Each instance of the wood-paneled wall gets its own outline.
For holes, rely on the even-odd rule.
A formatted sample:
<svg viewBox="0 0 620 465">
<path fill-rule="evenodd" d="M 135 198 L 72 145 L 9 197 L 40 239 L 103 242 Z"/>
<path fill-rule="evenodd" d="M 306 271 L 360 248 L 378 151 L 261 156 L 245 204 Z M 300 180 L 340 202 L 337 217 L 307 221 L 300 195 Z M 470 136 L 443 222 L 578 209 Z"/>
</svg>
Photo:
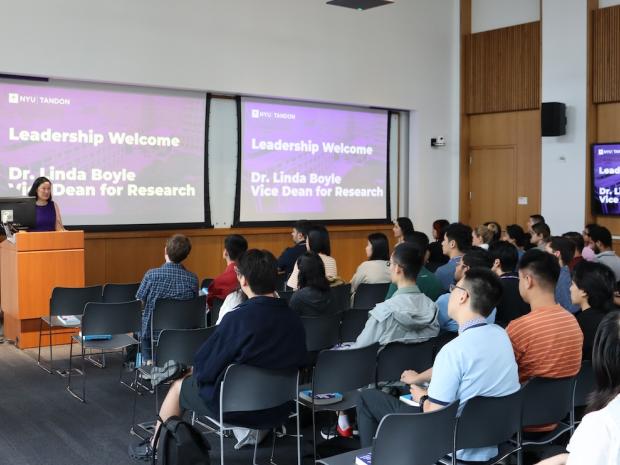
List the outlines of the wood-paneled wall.
<svg viewBox="0 0 620 465">
<path fill-rule="evenodd" d="M 165 243 L 167 238 L 174 233 L 170 231 L 145 231 L 143 232 L 87 233 L 85 241 L 86 285 L 109 283 L 137 282 L 141 280 L 146 270 L 163 264 Z M 235 229 L 207 229 L 178 231 L 190 237 L 192 244 L 192 251 L 184 263 L 187 268 L 197 274 L 200 279 L 217 276 L 225 267 L 225 262 L 222 257 L 224 240 L 227 235 L 235 233 L 244 235 L 248 241 L 249 247 L 269 250 L 277 257 L 285 247 L 292 245 L 291 228 L 237 228 Z M 337 262 L 339 275 L 348 282 L 359 264 L 366 259 L 364 250 L 368 234 L 375 232 L 384 232 L 388 237 L 393 248 L 394 242 L 391 225 L 329 226 L 332 254 Z"/>
<path fill-rule="evenodd" d="M 592 25 L 592 67 L 593 71 L 592 92 L 594 103 L 620 102 L 620 5 L 596 10 L 593 12 Z"/>
<path fill-rule="evenodd" d="M 540 108 L 540 59 L 541 41 L 540 21 L 467 35 L 463 43 L 465 50 L 465 89 L 466 113 L 475 114 L 532 109 Z"/>
</svg>

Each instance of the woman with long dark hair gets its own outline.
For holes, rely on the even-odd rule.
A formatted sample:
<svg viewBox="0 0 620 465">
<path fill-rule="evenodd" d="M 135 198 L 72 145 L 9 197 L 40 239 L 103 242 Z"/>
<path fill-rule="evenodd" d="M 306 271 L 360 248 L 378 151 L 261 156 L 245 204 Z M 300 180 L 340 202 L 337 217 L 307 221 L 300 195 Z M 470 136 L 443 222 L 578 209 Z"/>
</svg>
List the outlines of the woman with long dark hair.
<svg viewBox="0 0 620 465">
<path fill-rule="evenodd" d="M 393 232 L 398 244 L 404 241 L 406 236 L 414 231 L 414 227 L 412 221 L 407 217 L 399 217 L 394 221 Z"/>
<path fill-rule="evenodd" d="M 323 315 L 327 311 L 330 298 L 330 286 L 325 274 L 325 270 L 323 262 L 319 256 L 313 252 L 306 252 L 297 258 L 296 265 L 299 271 L 298 276 L 298 290 L 293 293 L 289 302 L 289 307 L 295 311 L 301 316 L 307 316 L 314 317 Z"/>
<path fill-rule="evenodd" d="M 306 247 L 309 252 L 313 252 L 317 254 L 323 262 L 325 270 L 325 276 L 330 280 L 334 280 L 338 277 L 336 260 L 331 255 L 331 248 L 329 234 L 325 226 L 321 225 L 313 225 L 308 231 L 306 243 Z M 288 286 L 295 290 L 298 288 L 298 276 L 299 270 L 296 264 L 287 282 Z"/>
<path fill-rule="evenodd" d="M 36 213 L 36 226 L 29 231 L 39 232 L 50 231 L 61 231 L 65 230 L 62 221 L 58 204 L 52 200 L 52 183 L 47 177 L 39 177 L 34 182 L 28 194 L 31 197 L 35 197 Z"/>
<path fill-rule="evenodd" d="M 616 465 L 620 463 L 620 311 L 611 311 L 600 324 L 595 337 L 592 356 L 592 362 L 595 379 L 595 390 L 590 396 L 586 414 L 567 446 L 568 454 L 561 454 L 542 461 L 538 465 Z"/>
<path fill-rule="evenodd" d="M 433 272 L 440 266 L 448 262 L 449 258 L 443 254 L 442 244 L 444 237 L 446 228 L 451 224 L 445 219 L 438 219 L 433 222 L 432 227 L 432 233 L 434 241 L 429 244 L 428 249 L 430 254 L 426 266 L 427 269 Z"/>
<path fill-rule="evenodd" d="M 353 294 L 359 285 L 363 283 L 371 284 L 382 283 L 390 283 L 389 258 L 389 243 L 387 237 L 382 233 L 373 233 L 367 236 L 367 244 L 365 250 L 367 260 L 361 263 L 358 267 L 351 281 L 351 293 Z"/>
</svg>

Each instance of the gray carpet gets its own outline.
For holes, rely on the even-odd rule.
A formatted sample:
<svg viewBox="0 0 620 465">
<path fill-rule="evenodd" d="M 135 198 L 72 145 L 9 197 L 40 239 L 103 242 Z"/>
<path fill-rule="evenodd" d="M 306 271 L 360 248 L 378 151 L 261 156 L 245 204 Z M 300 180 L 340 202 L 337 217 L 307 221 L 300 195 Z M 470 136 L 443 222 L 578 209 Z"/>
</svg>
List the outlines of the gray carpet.
<svg viewBox="0 0 620 465">
<path fill-rule="evenodd" d="M 115 465 L 143 463 L 131 460 L 127 453 L 128 445 L 137 439 L 129 434 L 132 410 L 133 393 L 118 383 L 120 357 L 108 356 L 106 369 L 100 369 L 87 364 L 87 404 L 80 403 L 65 390 L 66 378 L 48 374 L 36 366 L 36 350 L 22 351 L 7 343 L 0 344 L 0 451 L 0 465 Z M 287 437 L 277 441 L 275 461 L 280 464 L 296 464 L 295 439 Z M 253 448 L 247 447 L 238 451 L 233 449 L 234 439 L 226 439 L 226 464 L 251 464 Z M 151 394 L 138 398 L 138 421 L 154 418 L 154 399 Z M 272 439 L 268 438 L 259 448 L 258 463 L 268 463 Z M 217 435 L 209 434 L 208 439 L 212 446 L 211 463 L 219 463 L 219 443 Z M 55 358 L 68 357 L 68 347 L 55 348 Z M 81 378 L 76 377 L 76 388 L 80 388 Z M 305 452 L 310 453 L 310 444 L 305 443 Z M 313 461 L 306 457 L 304 463 L 309 464 Z M 304 432 L 308 438 L 310 433 L 307 427 Z"/>
</svg>

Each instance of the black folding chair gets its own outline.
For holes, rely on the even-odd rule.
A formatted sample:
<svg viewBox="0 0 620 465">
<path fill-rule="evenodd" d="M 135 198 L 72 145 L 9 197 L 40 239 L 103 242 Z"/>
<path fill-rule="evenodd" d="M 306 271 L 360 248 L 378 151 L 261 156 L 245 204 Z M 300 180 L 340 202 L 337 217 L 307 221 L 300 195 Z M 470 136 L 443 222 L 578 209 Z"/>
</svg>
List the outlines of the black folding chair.
<svg viewBox="0 0 620 465">
<path fill-rule="evenodd" d="M 582 362 L 582 367 L 577 375 L 575 388 L 574 401 L 574 407 L 583 407 L 587 405 L 588 401 L 588 396 L 595 390 L 596 384 L 595 377 L 593 372 L 592 363 L 589 359 Z"/>
<path fill-rule="evenodd" d="M 463 449 L 470 449 L 502 445 L 508 442 L 516 435 L 517 439 L 515 446 L 508 446 L 507 450 L 502 451 L 495 457 L 484 463 L 489 464 L 495 464 L 507 457 L 521 450 L 521 429 L 522 389 L 512 394 L 500 397 L 475 397 L 467 401 L 455 423 L 452 456 L 443 458 L 439 463 L 456 465 L 462 463 L 457 458 L 457 451 Z"/>
<path fill-rule="evenodd" d="M 368 314 L 371 309 L 351 308 L 341 313 L 340 342 L 354 342 L 364 329 L 369 316 Z"/>
<path fill-rule="evenodd" d="M 384 301 L 390 285 L 390 283 L 371 284 L 363 283 L 358 286 L 354 295 L 352 308 L 373 309 L 375 305 Z"/>
<path fill-rule="evenodd" d="M 207 321 L 209 326 L 213 326 L 216 325 L 219 318 L 220 311 L 223 304 L 224 300 L 217 298 L 213 298 L 212 305 L 207 314 Z"/>
<path fill-rule="evenodd" d="M 570 436 L 574 431 L 574 409 L 573 402 L 575 389 L 576 377 L 566 378 L 531 378 L 523 387 L 523 417 L 522 422 L 524 427 L 551 424 L 557 424 L 556 428 L 552 431 L 535 440 L 527 438 L 523 442 L 522 446 L 547 444 L 568 432 Z M 564 421 L 568 417 L 568 424 Z"/>
<path fill-rule="evenodd" d="M 327 313 L 337 313 L 345 311 L 350 308 L 350 296 L 351 284 L 342 284 L 330 288 L 331 297 L 330 302 L 328 306 Z"/>
<path fill-rule="evenodd" d="M 52 290 L 52 294 L 50 300 L 50 312 L 49 316 L 43 316 L 40 320 L 37 365 L 41 368 L 49 373 L 53 373 L 52 329 L 60 327 L 67 328 L 74 330 L 80 327 L 81 320 L 85 305 L 89 302 L 101 302 L 102 296 L 102 286 L 95 286 L 74 288 L 62 287 L 57 287 Z M 45 367 L 41 360 L 41 343 L 44 323 L 48 326 L 49 358 L 49 368 Z M 75 317 L 76 322 L 65 321 L 64 317 Z"/>
<path fill-rule="evenodd" d="M 284 408 L 282 418 L 274 418 L 268 423 L 263 423 L 259 425 L 245 423 L 241 420 L 236 420 L 233 425 L 226 418 L 226 414 L 233 412 L 237 414 L 241 412 L 247 412 L 249 417 L 251 412 L 284 406 L 294 401 L 297 427 L 297 464 L 301 465 L 301 439 L 299 419 L 298 384 L 299 374 L 297 370 L 273 370 L 238 364 L 240 365 L 230 365 L 225 372 L 220 389 L 220 411 L 219 420 L 207 418 L 218 426 L 220 441 L 220 464 L 224 465 L 224 430 L 234 427 L 273 429 L 287 422 L 289 415 L 289 410 Z M 275 443 L 275 432 L 274 430 L 270 463 L 274 464 L 273 459 Z M 256 441 L 254 450 L 253 463 L 256 464 L 258 441 Z"/>
<path fill-rule="evenodd" d="M 383 347 L 378 353 L 377 358 L 376 383 L 382 382 L 399 381 L 401 376 L 402 372 L 408 369 L 412 369 L 418 372 L 422 372 L 433 366 L 434 340 L 432 339 L 421 343 L 414 343 L 392 342 Z"/>
<path fill-rule="evenodd" d="M 455 420 L 459 403 L 456 401 L 441 409 L 427 413 L 398 413 L 386 415 L 379 424 L 372 447 L 357 450 L 324 459 L 320 459 L 317 463 L 325 465 L 351 465 L 356 463 L 356 457 L 372 453 L 372 465 L 426 465 L 433 464 L 448 453 L 452 451 Z"/>
<path fill-rule="evenodd" d="M 375 375 L 375 361 L 379 345 L 376 343 L 369 346 L 356 349 L 334 350 L 324 350 L 319 353 L 313 373 L 311 390 L 313 394 L 310 402 L 301 400 L 302 404 L 312 409 L 313 432 L 313 447 L 314 458 L 316 462 L 316 411 L 341 411 L 356 407 L 359 397 L 359 389 L 373 384 Z M 344 396 L 341 401 L 327 405 L 316 405 L 313 396 L 317 394 L 340 393 Z"/>
<path fill-rule="evenodd" d="M 286 303 L 290 302 L 290 300 L 294 292 L 295 291 L 278 291 L 278 293 L 279 297 L 286 300 L 288 302 Z"/>
<path fill-rule="evenodd" d="M 86 379 L 85 360 L 85 351 L 89 349 L 100 350 L 104 353 L 126 350 L 130 346 L 140 344 L 133 336 L 133 333 L 138 332 L 141 326 L 141 302 L 137 300 L 132 302 L 116 303 L 86 303 L 82 320 L 82 328 L 81 335 L 72 336 L 72 340 L 79 343 L 81 348 L 82 396 L 74 392 L 71 387 L 71 379 L 73 352 L 73 342 L 70 346 L 69 371 L 67 389 L 73 396 L 82 402 L 85 402 Z M 121 363 L 119 382 L 132 389 L 132 387 L 123 382 L 122 377 L 123 367 Z M 88 337 L 96 337 L 89 341 Z M 100 336 L 102 339 L 95 338 Z"/>
<path fill-rule="evenodd" d="M 105 303 L 114 303 L 127 302 L 136 300 L 136 296 L 140 283 L 128 283 L 124 284 L 111 283 L 104 285 L 103 290 L 102 301 Z"/>
<path fill-rule="evenodd" d="M 213 326 L 211 327 L 196 329 L 167 329 L 162 331 L 160 335 L 159 342 L 155 349 L 153 361 L 153 365 L 145 365 L 136 369 L 136 377 L 150 378 L 153 366 L 161 368 L 169 361 L 172 360 L 189 366 L 193 365 L 195 355 L 203 344 L 205 343 L 217 327 Z M 145 437 L 141 435 L 137 432 L 135 427 L 136 405 L 139 392 L 135 388 L 132 419 L 132 424 L 130 432 L 144 439 Z M 148 433 L 154 433 L 154 421 L 140 424 L 141 429 Z M 155 400 L 155 409 L 156 415 L 159 411 L 159 386 L 154 386 Z"/>
</svg>

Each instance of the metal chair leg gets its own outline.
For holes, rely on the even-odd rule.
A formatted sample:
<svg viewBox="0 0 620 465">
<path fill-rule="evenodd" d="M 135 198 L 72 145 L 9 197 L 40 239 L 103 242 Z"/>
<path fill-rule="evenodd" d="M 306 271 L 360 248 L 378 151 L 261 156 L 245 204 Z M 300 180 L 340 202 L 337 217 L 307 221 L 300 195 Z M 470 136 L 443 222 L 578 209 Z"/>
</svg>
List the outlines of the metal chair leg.
<svg viewBox="0 0 620 465">
<path fill-rule="evenodd" d="M 73 350 L 73 341 L 71 341 L 70 346 L 69 368 L 68 372 L 67 385 L 66 389 L 72 396 L 84 403 L 85 403 L 85 381 L 86 375 L 84 358 L 84 348 L 82 342 L 80 341 L 81 348 L 82 368 L 83 383 L 82 384 L 82 398 L 76 393 L 73 390 L 71 386 L 71 382 L 73 367 L 72 368 Z"/>
<path fill-rule="evenodd" d="M 44 320 L 40 319 L 38 344 L 38 352 L 37 363 L 38 367 L 42 369 L 50 374 L 53 374 L 52 370 L 47 368 L 44 364 L 41 363 L 41 348 L 43 325 L 43 321 Z M 51 340 L 50 343 L 51 345 Z"/>
<path fill-rule="evenodd" d="M 257 454 L 258 440 L 259 430 L 254 430 L 255 434 L 255 443 L 253 459 L 253 465 L 258 465 L 256 461 Z"/>
</svg>

